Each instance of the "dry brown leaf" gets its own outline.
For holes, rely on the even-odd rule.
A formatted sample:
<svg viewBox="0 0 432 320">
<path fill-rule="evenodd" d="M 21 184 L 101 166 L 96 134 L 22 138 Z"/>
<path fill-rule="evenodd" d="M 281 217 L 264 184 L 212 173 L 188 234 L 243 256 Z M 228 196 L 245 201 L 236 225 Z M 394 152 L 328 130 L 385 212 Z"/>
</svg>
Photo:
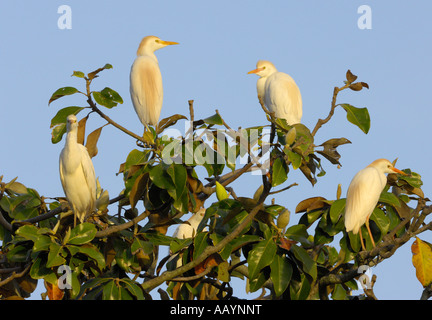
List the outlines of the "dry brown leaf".
<svg viewBox="0 0 432 320">
<path fill-rule="evenodd" d="M 92 158 L 97 155 L 98 151 L 97 147 L 97 143 L 101 133 L 103 126 L 95 130 L 88 135 L 86 145 L 85 145 L 88 151 L 90 157 Z"/>
<path fill-rule="evenodd" d="M 50 300 L 60 300 L 62 299 L 64 295 L 64 291 L 60 289 L 57 285 L 54 285 L 46 281 L 44 281 L 45 287 L 47 290 L 47 294 Z"/>
</svg>

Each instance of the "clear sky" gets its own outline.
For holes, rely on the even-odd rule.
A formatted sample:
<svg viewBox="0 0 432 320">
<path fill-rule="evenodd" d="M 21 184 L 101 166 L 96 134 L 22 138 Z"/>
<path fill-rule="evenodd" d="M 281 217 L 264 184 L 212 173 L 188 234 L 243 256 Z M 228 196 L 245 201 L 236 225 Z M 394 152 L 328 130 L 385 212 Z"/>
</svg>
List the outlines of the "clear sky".
<svg viewBox="0 0 432 320">
<path fill-rule="evenodd" d="M 124 98 L 124 104 L 106 112 L 116 121 L 140 135 L 142 127 L 132 107 L 129 92 L 129 72 L 141 37 L 154 34 L 162 39 L 181 43 L 157 51 L 164 84 L 164 103 L 161 119 L 175 113 L 188 114 L 188 99 L 195 99 L 195 118 L 211 116 L 216 108 L 233 128 L 267 124 L 265 117 L 256 99 L 256 75 L 247 75 L 259 59 L 271 60 L 278 69 L 291 75 L 301 90 L 303 101 L 303 123 L 312 129 L 318 118 L 323 118 L 328 114 L 333 87 L 343 85 L 347 68 L 370 85 L 370 90 L 341 92 L 338 101 L 369 109 L 372 127 L 367 135 L 346 121 L 346 113 L 338 107 L 333 119 L 318 132 L 315 142 L 323 142 L 330 138 L 345 137 L 353 143 L 338 148 L 343 168 L 337 169 L 324 159 L 322 163 L 327 173 L 314 187 L 300 174 L 293 172 L 288 179 L 301 185 L 277 197 L 276 201 L 286 206 L 293 212 L 297 203 L 306 198 L 319 195 L 335 200 L 337 184 L 342 183 L 343 197 L 354 174 L 377 158 L 399 159 L 397 165 L 400 169 L 409 168 L 422 175 L 425 195 L 432 197 L 431 149 L 429 145 L 431 109 L 430 96 L 432 4 L 428 1 L 309 0 L 257 1 L 221 0 L 216 2 L 183 0 L 147 1 L 2 1 L 0 5 L 0 59 L 1 81 L 0 133 L 2 144 L 0 155 L 0 173 L 6 181 L 18 176 L 18 180 L 46 197 L 63 195 L 58 172 L 58 156 L 64 142 L 53 145 L 50 139 L 50 120 L 61 107 L 86 104 L 80 96 L 63 98 L 48 106 L 48 99 L 55 90 L 64 86 L 74 86 L 84 91 L 83 80 L 70 76 L 75 69 L 88 73 L 110 62 L 114 69 L 104 71 L 93 83 L 94 91 L 110 86 Z M 419 299 L 422 290 L 411 261 L 410 241 L 391 258 L 371 270 L 377 277 L 374 294 L 380 299 Z M 112 127 L 104 127 L 99 144 L 99 154 L 94 159 L 95 169 L 103 187 L 114 197 L 122 190 L 122 176 L 115 175 L 130 150 L 136 147 L 135 141 Z M 249 176 L 236 185 L 237 195 L 249 195 L 255 191 L 261 180 Z M 59 5 L 69 5 L 72 11 L 72 29 L 58 29 Z M 363 4 L 371 7 L 372 29 L 358 28 L 358 9 Z M 92 116 L 88 123 L 88 132 L 105 123 Z M 421 235 L 422 240 L 432 242 L 431 234 Z M 299 217 L 292 213 L 292 223 L 296 223 Z"/>
</svg>

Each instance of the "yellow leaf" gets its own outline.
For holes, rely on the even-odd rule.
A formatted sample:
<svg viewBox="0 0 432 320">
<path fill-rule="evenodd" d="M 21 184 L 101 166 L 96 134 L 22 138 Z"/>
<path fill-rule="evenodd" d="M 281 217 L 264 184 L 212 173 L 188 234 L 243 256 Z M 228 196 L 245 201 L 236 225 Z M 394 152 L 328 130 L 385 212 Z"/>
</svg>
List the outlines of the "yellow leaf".
<svg viewBox="0 0 432 320">
<path fill-rule="evenodd" d="M 411 250 L 413 254 L 412 260 L 413 264 L 416 269 L 416 275 L 421 284 L 425 287 L 432 283 L 432 246 L 431 244 L 416 237 L 416 239 L 412 245 Z"/>
<path fill-rule="evenodd" d="M 216 195 L 218 200 L 221 201 L 228 198 L 228 195 L 226 190 L 217 180 L 216 182 Z"/>
</svg>

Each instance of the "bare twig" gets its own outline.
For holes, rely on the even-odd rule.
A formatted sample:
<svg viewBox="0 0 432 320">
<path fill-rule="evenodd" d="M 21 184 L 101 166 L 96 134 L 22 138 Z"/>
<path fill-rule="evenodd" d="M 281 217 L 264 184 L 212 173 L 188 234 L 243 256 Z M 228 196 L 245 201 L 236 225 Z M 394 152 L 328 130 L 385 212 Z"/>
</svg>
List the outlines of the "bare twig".
<svg viewBox="0 0 432 320">
<path fill-rule="evenodd" d="M 87 101 L 94 112 L 98 113 L 99 115 L 109 123 L 118 129 L 143 143 L 144 145 L 148 145 L 148 142 L 138 135 L 130 131 L 117 123 L 110 118 L 100 110 L 92 100 L 89 96 Z"/>
<path fill-rule="evenodd" d="M 98 231 L 95 236 L 99 238 L 109 236 L 115 233 L 119 232 L 128 228 L 131 227 L 144 219 L 149 216 L 150 212 L 146 210 L 141 214 L 133 219 L 125 223 L 120 225 L 116 225 L 103 230 Z"/>
<path fill-rule="evenodd" d="M 12 275 L 5 279 L 1 281 L 0 282 L 0 287 L 5 285 L 12 281 L 13 280 L 17 278 L 21 278 L 22 277 L 29 271 L 31 266 L 32 266 L 32 263 L 29 263 L 20 273 L 17 273 L 14 271 L 13 270 Z"/>
<path fill-rule="evenodd" d="M 343 90 L 349 87 L 350 84 L 346 84 L 345 86 L 338 88 L 340 87 L 335 87 L 333 93 L 333 95 L 331 103 L 331 107 L 330 111 L 328 115 L 325 119 L 318 119 L 317 123 L 314 128 L 312 132 L 311 131 L 312 136 L 316 136 L 315 135 L 321 126 L 328 122 L 332 117 L 334 114 L 335 108 L 339 105 L 336 105 L 336 101 L 338 93 Z"/>
</svg>

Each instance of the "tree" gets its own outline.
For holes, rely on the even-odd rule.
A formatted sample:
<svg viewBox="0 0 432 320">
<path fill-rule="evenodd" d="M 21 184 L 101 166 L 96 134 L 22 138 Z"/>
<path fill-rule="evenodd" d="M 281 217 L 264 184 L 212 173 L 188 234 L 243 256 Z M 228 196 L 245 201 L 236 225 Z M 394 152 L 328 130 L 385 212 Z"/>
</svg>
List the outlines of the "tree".
<svg viewBox="0 0 432 320">
<path fill-rule="evenodd" d="M 60 109 L 51 122 L 53 144 L 61 141 L 66 130 L 66 117 L 70 114 L 86 114 L 79 122 L 79 142 L 86 145 L 91 157 L 97 156 L 97 144 L 104 126 L 110 124 L 137 141 L 137 147 L 128 154 L 118 173 L 123 175 L 124 190 L 111 200 L 107 191 L 98 186 L 98 211 L 85 222 L 74 227 L 70 208 L 65 197 L 47 198 L 14 179 L 8 182 L 0 181 L 0 296 L 4 299 L 29 297 L 39 280 L 44 281 L 49 299 L 149 299 L 156 288 L 162 299 L 234 299 L 237 295 L 230 283 L 233 277 L 242 278 L 249 292 L 262 291 L 261 299 L 330 299 L 376 298 L 373 292 L 374 278 L 364 286 L 364 295 L 353 297 L 351 291 L 358 288 L 357 279 L 363 280 L 365 267 L 379 264 L 412 238 L 417 238 L 412 246 L 413 260 L 419 279 L 425 288 L 422 298 L 427 299 L 431 294 L 430 261 L 431 245 L 416 236 L 432 228 L 432 222 L 426 223 L 425 219 L 432 209 L 421 189 L 421 175 L 406 169 L 407 176 L 388 175 L 388 183 L 372 215 L 370 225 L 377 246 L 373 248 L 365 229 L 363 234 L 367 250 L 361 251 L 359 236 L 344 231 L 344 202 L 339 187 L 336 199 L 317 197 L 297 200 L 296 213 L 302 214 L 298 224 L 289 225 L 289 213 L 286 203 L 275 204 L 270 195 L 289 191 L 295 184 L 289 184 L 289 171 L 300 170 L 308 183 L 315 184 L 325 172 L 321 160 L 340 166 L 338 147 L 351 141 L 345 138 L 335 138 L 322 142 L 314 141 L 317 131 L 330 121 L 337 106 L 345 109 L 348 120 L 367 134 L 370 126 L 368 109 L 337 103 L 338 94 L 347 88 L 357 92 L 369 87 L 348 70 L 343 86 L 334 88 L 329 115 L 318 121 L 312 131 L 303 124 L 288 125 L 284 120 L 275 118 L 260 102 L 269 123 L 260 126 L 235 130 L 226 123 L 219 112 L 204 119 L 194 119 L 193 99 L 189 101 L 189 117 L 177 114 L 164 119 L 141 135 L 135 134 L 114 121 L 103 112 L 123 103 L 121 96 L 108 86 L 100 91 L 91 91 L 92 82 L 103 71 L 113 66 L 107 65 L 87 74 L 76 70 L 72 75 L 85 81 L 85 91 L 72 87 L 59 88 L 49 99 L 49 104 L 68 95 L 82 94 L 87 102 L 83 107 L 72 106 Z M 183 215 L 206 208 L 204 216 L 191 238 L 180 239 L 167 235 L 168 226 L 186 223 Z M 232 183 L 253 171 L 261 174 L 262 184 L 252 197 L 238 197 Z M 188 128 L 185 135 L 170 137 L 163 133 L 179 121 L 184 121 Z M 85 136 L 87 119 L 97 114 L 107 123 Z M 169 248 L 169 256 L 160 255 L 161 247 Z M 142 201 L 145 210 L 140 213 L 136 205 Z M 160 286 L 164 283 L 169 284 L 165 290 Z"/>
</svg>

